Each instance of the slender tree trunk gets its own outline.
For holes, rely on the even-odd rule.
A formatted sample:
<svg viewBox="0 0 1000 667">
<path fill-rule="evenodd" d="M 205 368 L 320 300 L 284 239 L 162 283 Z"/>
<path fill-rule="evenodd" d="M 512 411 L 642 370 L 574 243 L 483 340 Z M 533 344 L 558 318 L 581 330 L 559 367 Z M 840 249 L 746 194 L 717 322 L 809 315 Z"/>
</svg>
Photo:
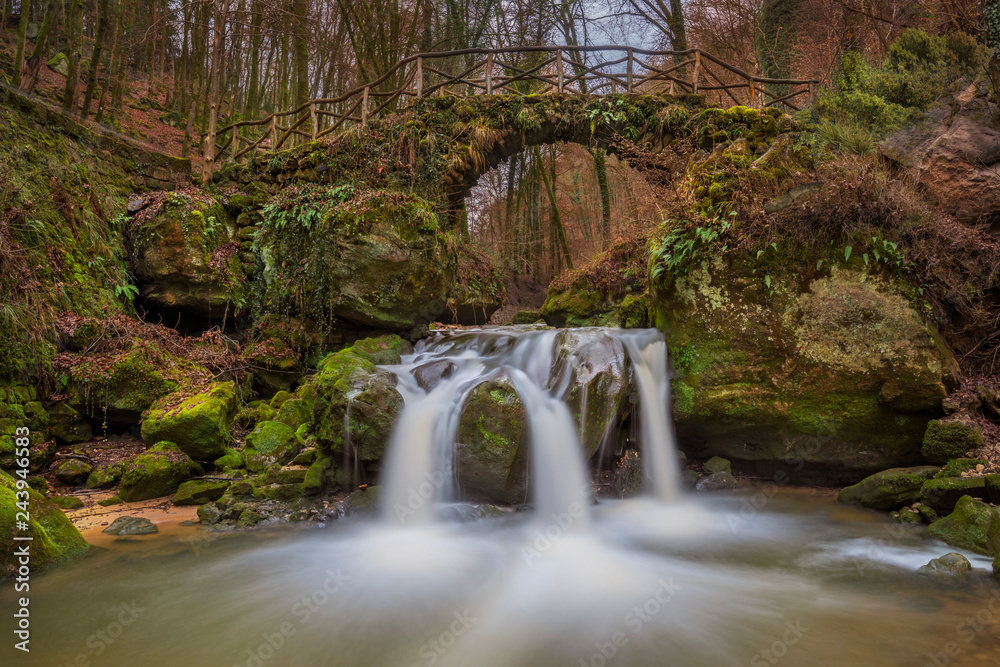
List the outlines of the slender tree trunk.
<svg viewBox="0 0 1000 667">
<path fill-rule="evenodd" d="M 79 81 L 79 67 L 81 56 L 82 28 L 83 4 L 82 0 L 69 0 L 69 17 L 67 25 L 68 33 L 68 57 L 69 65 L 63 100 L 63 108 L 69 111 L 75 111 L 78 97 Z"/>
<path fill-rule="evenodd" d="M 550 218 L 560 247 L 563 254 L 563 258 L 568 269 L 573 270 L 573 265 L 570 250 L 558 206 L 554 184 L 555 178 L 555 161 L 553 155 L 552 164 L 552 173 L 550 179 L 539 152 L 540 172 L 548 195 L 550 206 Z"/>
<path fill-rule="evenodd" d="M 29 17 L 32 6 L 31 0 L 22 0 L 19 22 L 17 48 L 12 71 L 12 83 L 15 76 L 19 76 L 23 65 L 27 28 L 29 21 Z"/>
<path fill-rule="evenodd" d="M 88 79 L 81 116 L 84 120 L 88 117 L 98 79 L 98 73 L 100 66 L 107 34 L 112 0 L 99 0 L 97 9 L 98 13 L 98 19 L 94 44 L 88 75 Z"/>
<path fill-rule="evenodd" d="M 209 113 L 204 165 L 202 179 L 205 184 L 210 182 L 213 174 L 215 163 L 215 153 L 216 133 L 218 126 L 219 109 L 221 93 L 220 88 L 220 81 L 225 58 L 224 47 L 224 37 L 228 14 L 228 0 L 222 0 L 216 6 L 213 24 L 214 29 L 212 66 L 209 97 Z"/>
<path fill-rule="evenodd" d="M 22 66 L 19 87 L 24 93 L 31 93 L 36 85 L 49 34 L 56 17 L 60 9 L 60 4 L 58 0 L 49 0 L 45 13 L 32 53 Z"/>
<path fill-rule="evenodd" d="M 606 161 L 606 151 L 602 148 L 597 148 L 593 154 L 595 170 L 598 182 L 600 195 L 602 216 L 601 221 L 601 249 L 606 250 L 611 246 L 611 202 L 610 191 L 608 181 Z"/>
</svg>

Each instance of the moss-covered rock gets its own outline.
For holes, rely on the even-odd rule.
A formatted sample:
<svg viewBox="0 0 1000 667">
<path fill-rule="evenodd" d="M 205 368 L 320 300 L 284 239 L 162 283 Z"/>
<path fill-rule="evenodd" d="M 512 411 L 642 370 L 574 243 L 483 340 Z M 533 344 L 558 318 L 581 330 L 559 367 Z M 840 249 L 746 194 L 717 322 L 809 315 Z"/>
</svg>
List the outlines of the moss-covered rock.
<svg viewBox="0 0 1000 667">
<path fill-rule="evenodd" d="M 954 477 L 931 479 L 924 483 L 920 490 L 921 501 L 941 513 L 951 512 L 961 498 L 965 496 L 971 496 L 982 499 L 987 497 L 986 482 L 984 477 Z"/>
<path fill-rule="evenodd" d="M 50 499 L 59 507 L 65 510 L 72 510 L 81 508 L 84 506 L 84 502 L 76 496 L 69 495 L 67 496 L 55 496 Z"/>
<path fill-rule="evenodd" d="M 985 467 L 988 463 L 985 459 L 979 459 L 959 458 L 948 461 L 935 476 L 936 478 L 959 477 L 964 472 L 971 470 L 975 470 L 977 466 L 982 465 Z"/>
<path fill-rule="evenodd" d="M 120 463 L 112 464 L 100 464 L 95 467 L 87 479 L 85 484 L 88 489 L 103 489 L 113 487 L 121 478 L 124 466 Z"/>
<path fill-rule="evenodd" d="M 248 470 L 255 472 L 262 472 L 275 463 L 282 465 L 289 463 L 301 449 L 302 445 L 297 438 L 294 430 L 286 424 L 275 421 L 260 422 L 247 437 L 243 452 Z"/>
<path fill-rule="evenodd" d="M 369 515 L 373 514 L 377 511 L 379 506 L 380 488 L 377 486 L 368 486 L 365 488 L 357 490 L 348 495 L 344 502 L 344 507 L 348 514 L 357 515 Z"/>
<path fill-rule="evenodd" d="M 463 408 L 458 429 L 458 445 L 456 454 L 457 476 L 462 489 L 471 497 L 507 504 L 517 504 L 525 502 L 527 494 L 527 456 L 526 439 L 527 413 L 511 381 L 505 374 L 476 386 L 469 395 Z"/>
<path fill-rule="evenodd" d="M 940 540 L 950 545 L 987 555 L 1000 555 L 1000 510 L 969 496 L 963 496 L 958 502 L 950 515 L 930 525 L 925 531 L 926 536 Z"/>
<path fill-rule="evenodd" d="M 388 334 L 380 336 L 357 340 L 350 348 L 358 355 L 377 365 L 390 365 L 400 363 L 402 355 L 413 353 L 413 348 L 409 341 L 405 340 L 398 335 L 392 334 Z"/>
<path fill-rule="evenodd" d="M 293 399 L 283 403 L 276 416 L 277 421 L 296 429 L 300 426 L 313 421 L 313 405 L 311 402 L 299 399 Z"/>
<path fill-rule="evenodd" d="M 959 413 L 929 422 L 923 438 L 922 453 L 930 461 L 934 463 L 943 463 L 948 460 L 963 457 L 970 451 L 975 450 L 983 444 L 983 436 L 981 427 L 967 415 Z"/>
<path fill-rule="evenodd" d="M 449 240 L 440 230 L 434 205 L 418 197 L 394 191 L 367 191 L 354 196 L 342 187 L 306 186 L 291 190 L 270 203 L 264 210 L 264 222 L 253 243 L 263 263 L 264 303 L 269 304 L 267 312 L 287 312 L 319 322 L 329 322 L 333 317 L 359 325 L 391 331 L 409 331 L 417 324 L 431 322 L 444 311 L 447 295 L 456 277 L 456 259 Z"/>
<path fill-rule="evenodd" d="M 314 396 L 314 415 L 313 434 L 325 452 L 343 454 L 346 446 L 362 461 L 375 461 L 381 457 L 403 403 L 402 397 L 395 388 L 396 380 L 394 374 L 377 369 L 373 362 L 349 348 L 328 356 L 320 365 L 317 374 L 310 379 L 309 386 Z"/>
<path fill-rule="evenodd" d="M 227 448 L 224 454 L 213 462 L 215 466 L 224 469 L 236 469 L 243 468 L 246 464 L 244 455 L 241 451 L 231 448 Z"/>
<path fill-rule="evenodd" d="M 220 480 L 191 480 L 182 483 L 177 490 L 172 501 L 174 505 L 200 505 L 217 500 L 222 497 L 232 482 Z"/>
<path fill-rule="evenodd" d="M 91 464 L 79 459 L 71 458 L 63 461 L 57 466 L 54 473 L 57 480 L 62 484 L 69 486 L 79 486 L 85 483 L 93 470 L 93 466 Z"/>
<path fill-rule="evenodd" d="M 47 408 L 50 420 L 50 430 L 52 435 L 69 444 L 88 441 L 92 438 L 92 431 L 90 423 L 86 420 L 82 414 L 66 403 L 56 403 Z"/>
<path fill-rule="evenodd" d="M 2 562 L 2 576 L 9 577 L 17 571 L 18 564 L 14 554 L 16 549 L 25 545 L 26 541 L 14 541 L 15 536 L 30 536 L 31 566 L 33 570 L 86 551 L 89 547 L 84 539 L 59 507 L 25 484 L 23 489 L 18 489 L 17 479 L 0 470 L 0 551 L 3 555 Z M 29 519 L 28 529 L 15 531 L 17 513 L 21 511 L 17 504 L 22 498 L 17 497 L 17 492 L 26 493 Z"/>
<path fill-rule="evenodd" d="M 221 321 L 247 306 L 249 294 L 249 284 L 238 255 L 237 225 L 220 201 L 205 192 L 184 191 L 170 194 L 163 200 L 155 214 L 144 216 L 143 222 L 133 233 L 133 271 L 140 285 L 140 297 L 148 308 L 162 312 L 187 314 L 195 318 L 195 322 L 208 320 Z"/>
<path fill-rule="evenodd" d="M 716 454 L 738 460 L 797 461 L 825 466 L 832 472 L 869 472 L 874 469 L 921 463 L 920 446 L 926 426 L 957 376 L 957 361 L 930 324 L 910 300 L 911 288 L 897 279 L 810 255 L 788 257 L 769 247 L 763 251 L 727 257 L 708 255 L 658 273 L 661 264 L 654 263 L 653 295 L 657 326 L 665 333 L 676 374 L 673 380 L 673 408 L 679 438 L 689 453 L 700 456 Z M 666 251 L 658 252 L 658 263 L 668 262 Z"/>
<path fill-rule="evenodd" d="M 937 576 L 956 577 L 966 577 L 972 570 L 972 566 L 968 559 L 963 555 L 955 552 L 952 552 L 940 557 L 932 560 L 925 565 L 918 569 L 918 572 Z"/>
<path fill-rule="evenodd" d="M 840 502 L 881 510 L 892 510 L 908 504 L 920 496 L 922 486 L 938 472 L 937 468 L 929 466 L 889 469 L 867 477 L 857 484 L 842 489 L 838 497 Z"/>
<path fill-rule="evenodd" d="M 126 502 L 132 502 L 165 496 L 173 494 L 184 480 L 193 475 L 202 473 L 201 467 L 181 450 L 176 444 L 169 442 L 160 442 L 142 454 L 124 463 L 121 483 L 120 498 Z"/>
<path fill-rule="evenodd" d="M 169 396 L 155 406 L 144 419 L 141 427 L 143 440 L 147 445 L 166 440 L 174 443 L 185 453 L 197 460 L 213 460 L 223 455 L 229 440 L 229 429 L 239 404 L 239 399 L 233 382 L 215 383 L 206 391 L 186 398 L 176 405 Z"/>
</svg>

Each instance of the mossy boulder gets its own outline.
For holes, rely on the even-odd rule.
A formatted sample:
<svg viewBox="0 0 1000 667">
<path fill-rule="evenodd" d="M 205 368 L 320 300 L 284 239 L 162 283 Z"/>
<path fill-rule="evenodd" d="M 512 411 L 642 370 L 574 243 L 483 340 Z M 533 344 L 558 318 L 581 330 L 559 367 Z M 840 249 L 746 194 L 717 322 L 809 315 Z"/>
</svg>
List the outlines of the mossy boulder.
<svg viewBox="0 0 1000 667">
<path fill-rule="evenodd" d="M 85 483 L 93 470 L 93 466 L 89 463 L 80 459 L 70 458 L 59 463 L 55 470 L 55 477 L 59 483 L 69 486 L 79 486 Z"/>
<path fill-rule="evenodd" d="M 379 507 L 380 489 L 378 486 L 367 486 L 366 488 L 360 489 L 353 492 L 348 495 L 344 502 L 344 508 L 348 514 L 355 515 L 371 515 L 376 513 Z"/>
<path fill-rule="evenodd" d="M 289 463 L 301 449 L 302 445 L 296 436 L 295 430 L 283 423 L 275 421 L 260 422 L 247 437 L 243 453 L 248 470 L 255 472 L 261 472 L 276 463 L 282 465 Z"/>
<path fill-rule="evenodd" d="M 314 398 L 313 434 L 325 452 L 343 454 L 347 448 L 362 461 L 375 461 L 381 457 L 403 403 L 402 397 L 396 389 L 396 379 L 393 374 L 376 368 L 375 364 L 351 347 L 326 357 L 308 384 Z"/>
<path fill-rule="evenodd" d="M 89 441 L 92 437 L 92 429 L 90 424 L 81 413 L 65 403 L 58 403 L 47 407 L 50 423 L 50 431 L 52 435 L 64 442 L 71 444 Z"/>
<path fill-rule="evenodd" d="M 964 555 L 954 552 L 952 552 L 940 557 L 932 560 L 925 565 L 918 569 L 918 572 L 935 576 L 958 577 L 966 577 L 973 569 L 969 560 Z"/>
<path fill-rule="evenodd" d="M 197 191 L 187 191 L 168 194 L 153 215 L 144 217 L 142 224 L 133 232 L 133 271 L 140 287 L 140 298 L 148 309 L 193 317 L 193 322 L 218 321 L 233 317 L 247 300 L 249 284 L 238 256 L 240 245 L 237 239 L 237 225 L 221 202 L 208 193 Z"/>
<path fill-rule="evenodd" d="M 910 297 L 912 290 L 904 281 L 857 266 L 809 254 L 786 256 L 769 249 L 722 258 L 707 252 L 680 269 L 664 270 L 652 284 L 653 306 L 657 326 L 666 335 L 674 368 L 673 409 L 679 439 L 689 454 L 776 463 L 792 459 L 824 470 L 830 481 L 886 468 L 922 464 L 920 446 L 926 428 L 959 373 L 954 356 Z"/>
<path fill-rule="evenodd" d="M 967 452 L 977 449 L 983 444 L 983 435 L 981 427 L 969 416 L 961 413 L 957 413 L 947 417 L 929 422 L 923 438 L 921 452 L 931 463 L 943 463 L 949 460 L 965 456 Z"/>
<path fill-rule="evenodd" d="M 182 483 L 177 490 L 172 501 L 174 505 L 200 505 L 220 499 L 232 482 L 221 480 L 191 480 Z"/>
<path fill-rule="evenodd" d="M 550 376 L 549 385 L 554 387 L 567 386 L 564 398 L 577 424 L 584 455 L 588 459 L 595 454 L 599 447 L 617 428 L 630 408 L 630 394 L 632 390 L 632 373 L 629 359 L 620 339 L 601 329 L 586 328 L 561 330 L 556 336 L 553 367 Z"/>
<path fill-rule="evenodd" d="M 956 458 L 948 461 L 935 476 L 937 478 L 958 477 L 967 471 L 974 470 L 981 465 L 985 467 L 989 462 L 983 459 Z"/>
<path fill-rule="evenodd" d="M 841 502 L 881 510 L 891 510 L 907 505 L 920 496 L 922 486 L 938 472 L 938 468 L 929 466 L 889 469 L 867 477 L 857 484 L 842 489 L 837 499 Z"/>
<path fill-rule="evenodd" d="M 165 440 L 174 443 L 187 455 L 198 460 L 213 460 L 223 455 L 229 442 L 229 430 L 239 404 L 239 399 L 234 382 L 216 383 L 206 391 L 186 398 L 177 404 L 168 396 L 148 413 L 141 426 L 143 440 L 147 445 Z"/>
<path fill-rule="evenodd" d="M 985 477 L 953 477 L 931 479 L 924 483 L 920 490 L 921 501 L 941 513 L 947 513 L 951 511 L 962 497 L 969 496 L 980 498 L 986 498 L 987 494 Z"/>
<path fill-rule="evenodd" d="M 413 348 L 410 342 L 393 333 L 380 336 L 362 339 L 355 342 L 351 347 L 354 352 L 376 365 L 385 365 L 400 364 L 402 355 L 413 353 Z"/>
<path fill-rule="evenodd" d="M 124 463 L 119 497 L 126 502 L 132 502 L 165 496 L 173 494 L 184 480 L 193 475 L 202 473 L 202 468 L 175 444 L 170 442 L 160 442 L 142 454 Z"/>
<path fill-rule="evenodd" d="M 365 191 L 345 197 L 346 191 L 343 187 L 303 186 L 277 198 L 264 209 L 264 221 L 254 243 L 263 264 L 263 284 L 268 308 L 324 322 L 333 317 L 358 325 L 390 331 L 409 331 L 417 324 L 432 322 L 445 310 L 447 296 L 456 278 L 456 259 L 451 242 L 440 229 L 434 205 L 418 197 L 394 191 Z"/>
<path fill-rule="evenodd" d="M 81 508 L 84 506 L 84 502 L 78 497 L 70 495 L 64 496 L 53 496 L 51 499 L 56 505 L 65 510 L 73 510 Z"/>
<path fill-rule="evenodd" d="M 85 484 L 88 489 L 103 489 L 113 487 L 121 478 L 124 466 L 120 463 L 112 464 L 100 464 L 95 467 L 87 479 Z"/>
<path fill-rule="evenodd" d="M 527 414 L 510 378 L 504 374 L 477 386 L 469 395 L 463 408 L 458 429 L 458 445 L 456 453 L 457 477 L 462 488 L 468 496 L 506 504 L 517 504 L 525 502 L 527 495 L 527 453 L 526 442 Z"/>
<path fill-rule="evenodd" d="M 312 422 L 313 418 L 313 404 L 309 401 L 298 399 L 293 399 L 283 403 L 276 416 L 277 421 L 296 429 L 301 425 Z"/>
<path fill-rule="evenodd" d="M 31 566 L 33 570 L 84 552 L 90 547 L 76 528 L 57 505 L 30 488 L 18 489 L 17 479 L 0 470 L 0 552 L 3 556 L 0 577 L 10 577 L 17 572 L 17 563 L 14 554 L 16 549 L 27 542 L 14 540 L 15 536 L 31 536 Z M 21 511 L 18 507 L 17 491 L 27 491 L 29 521 L 27 530 L 15 531 L 17 513 Z"/>
<path fill-rule="evenodd" d="M 962 496 L 951 514 L 932 524 L 923 533 L 929 537 L 940 540 L 950 545 L 986 555 L 1000 555 L 1000 510 L 969 496 Z"/>
</svg>

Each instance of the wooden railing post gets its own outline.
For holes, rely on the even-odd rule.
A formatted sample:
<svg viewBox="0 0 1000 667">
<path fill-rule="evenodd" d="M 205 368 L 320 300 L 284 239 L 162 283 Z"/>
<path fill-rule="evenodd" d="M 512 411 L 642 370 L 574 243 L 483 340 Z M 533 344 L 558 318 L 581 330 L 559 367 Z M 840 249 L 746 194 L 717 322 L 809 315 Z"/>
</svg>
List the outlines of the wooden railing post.
<svg viewBox="0 0 1000 667">
<path fill-rule="evenodd" d="M 318 119 L 315 102 L 309 104 L 309 108 L 311 128 L 311 140 L 316 141 L 318 133 Z"/>
<path fill-rule="evenodd" d="M 693 93 L 697 94 L 698 92 L 701 63 L 700 51 L 695 50 L 695 62 L 692 75 L 692 83 Z"/>
<path fill-rule="evenodd" d="M 557 91 L 560 95 L 563 93 L 564 83 L 562 53 L 562 49 L 557 49 L 556 54 L 557 83 Z"/>
<path fill-rule="evenodd" d="M 271 148 L 272 152 L 278 150 L 278 146 L 277 143 L 278 139 L 277 130 L 277 115 L 273 113 L 271 120 Z"/>
<path fill-rule="evenodd" d="M 369 112 L 369 88 L 370 87 L 366 86 L 363 91 L 362 105 L 361 110 L 361 121 L 363 127 L 367 124 Z"/>
<path fill-rule="evenodd" d="M 493 52 L 488 53 L 485 68 L 485 77 L 486 95 L 493 95 L 492 75 L 493 63 Z"/>
<path fill-rule="evenodd" d="M 630 95 L 633 91 L 633 49 L 629 48 L 627 52 L 628 59 L 627 62 L 627 91 Z"/>
<path fill-rule="evenodd" d="M 416 95 L 418 99 L 422 98 L 423 92 L 423 58 L 418 55 L 416 62 L 416 70 L 415 81 Z"/>
</svg>

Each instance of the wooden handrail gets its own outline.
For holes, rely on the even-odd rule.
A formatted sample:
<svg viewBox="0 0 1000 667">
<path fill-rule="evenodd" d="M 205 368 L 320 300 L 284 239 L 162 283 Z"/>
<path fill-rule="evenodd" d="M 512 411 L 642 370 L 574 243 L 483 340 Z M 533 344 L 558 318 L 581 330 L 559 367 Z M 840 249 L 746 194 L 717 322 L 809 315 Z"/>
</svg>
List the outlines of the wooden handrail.
<svg viewBox="0 0 1000 667">
<path fill-rule="evenodd" d="M 474 48 L 416 54 L 400 60 L 379 77 L 332 98 L 316 98 L 287 111 L 277 111 L 262 119 L 238 121 L 217 130 L 211 138 L 203 134 L 205 158 L 212 161 L 227 152 L 236 160 L 259 150 L 276 151 L 293 135 L 315 140 L 353 123 L 363 125 L 387 110 L 392 111 L 395 100 L 412 97 L 418 100 L 436 93 L 459 96 L 505 93 L 524 95 L 513 84 L 532 80 L 557 93 L 592 94 L 609 87 L 614 91 L 618 85 L 629 94 L 647 85 L 664 84 L 672 95 L 675 90 L 719 94 L 739 103 L 730 89 L 747 90 L 748 105 L 753 106 L 758 99 L 763 106 L 781 105 L 798 110 L 791 100 L 802 95 L 814 99 L 818 79 L 777 79 L 753 75 L 698 48 L 677 51 L 643 49 L 629 45 L 557 46 L 530 46 L 506 49 Z M 459 58 L 474 55 L 473 63 L 455 76 L 446 72 L 447 64 L 434 68 L 435 61 Z M 567 57 L 567 53 L 600 53 L 609 51 L 624 53 L 624 57 L 606 58 L 596 64 L 584 64 L 582 58 Z M 501 57 L 526 54 L 550 54 L 548 58 L 518 67 L 505 62 Z M 718 72 L 709 70 L 709 66 L 717 67 L 739 80 L 728 84 Z M 259 137 L 246 136 L 238 130 L 253 127 L 264 128 Z M 654 57 L 673 60 L 660 67 L 645 62 Z M 403 82 L 393 89 L 381 89 L 390 79 Z M 624 72 L 603 70 L 623 63 L 627 66 Z M 783 92 L 773 93 L 764 86 L 786 86 Z M 576 63 L 569 75 L 564 72 L 564 63 Z M 278 124 L 278 119 L 290 119 L 286 128 Z M 428 74 L 436 74 L 439 80 L 428 82 Z M 309 122 L 309 133 L 297 129 Z M 449 89 L 460 85 L 461 95 Z M 553 70 L 542 71 L 554 63 Z M 240 143 L 248 144 L 240 151 Z"/>
</svg>

